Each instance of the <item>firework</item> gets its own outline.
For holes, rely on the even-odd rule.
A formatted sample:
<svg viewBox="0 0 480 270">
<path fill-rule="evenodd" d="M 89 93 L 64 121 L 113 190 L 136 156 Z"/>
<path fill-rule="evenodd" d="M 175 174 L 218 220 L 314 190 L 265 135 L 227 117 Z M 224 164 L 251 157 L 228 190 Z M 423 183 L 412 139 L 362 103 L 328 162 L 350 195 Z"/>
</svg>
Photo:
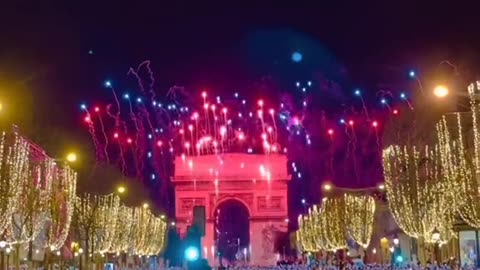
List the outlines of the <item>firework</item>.
<svg viewBox="0 0 480 270">
<path fill-rule="evenodd" d="M 376 143 L 374 158 L 378 159 L 381 143 L 379 137 L 380 119 L 384 119 L 385 112 L 369 113 L 366 101 L 358 89 L 353 93 L 361 99 L 362 109 L 344 113 L 339 121 L 337 114 L 326 115 L 314 101 L 315 83 L 311 81 L 295 83 L 299 94 L 291 93 L 286 97 L 269 95 L 261 96 L 259 92 L 256 100 L 251 100 L 238 92 L 222 96 L 204 90 L 187 92 L 182 87 L 173 87 L 163 96 L 155 92 L 155 79 L 148 60 L 129 70 L 129 75 L 133 76 L 138 86 L 138 92 L 123 93 L 120 100 L 112 82 L 108 81 L 104 85 L 112 91 L 114 103 L 105 105 L 106 110 L 95 110 L 97 117 L 92 118 L 87 106 L 83 105 L 84 116 L 95 146 L 98 161 L 118 164 L 124 174 L 137 177 L 148 185 L 160 186 L 161 195 L 166 195 L 169 180 L 173 170 L 173 159 L 179 156 L 187 162 L 189 156 L 216 155 L 220 156 L 225 153 L 243 153 L 271 155 L 283 154 L 288 156 L 290 162 L 305 163 L 302 167 L 305 171 L 296 171 L 294 178 L 303 179 L 302 174 L 315 178 L 313 161 L 325 160 L 325 171 L 318 177 L 330 179 L 335 176 L 347 179 L 345 167 L 350 168 L 360 185 L 365 175 L 358 172 L 360 159 L 371 153 L 365 149 L 370 146 L 371 141 Z M 399 113 L 397 109 L 393 109 L 383 93 L 381 103 L 393 114 Z M 215 178 L 216 188 L 221 189 L 221 179 Z M 113 138 L 116 144 L 115 148 L 110 146 L 108 138 Z M 344 135 L 334 130 L 344 127 Z M 101 126 L 101 132 L 95 132 L 95 125 Z M 405 95 L 401 96 L 401 101 L 405 101 Z M 326 179 L 315 179 L 321 182 Z M 103 114 L 110 116 L 101 118 Z M 378 120 L 371 120 L 375 116 Z M 342 173 L 336 174 L 339 169 Z"/>
</svg>

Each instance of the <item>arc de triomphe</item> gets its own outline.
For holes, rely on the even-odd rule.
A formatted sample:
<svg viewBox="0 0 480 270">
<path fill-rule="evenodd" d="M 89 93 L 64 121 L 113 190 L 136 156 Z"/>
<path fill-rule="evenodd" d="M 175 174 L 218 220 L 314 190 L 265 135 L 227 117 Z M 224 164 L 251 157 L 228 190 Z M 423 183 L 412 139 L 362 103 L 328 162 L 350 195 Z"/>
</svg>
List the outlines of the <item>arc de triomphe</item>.
<svg viewBox="0 0 480 270">
<path fill-rule="evenodd" d="M 248 209 L 249 215 L 250 232 L 249 263 L 253 265 L 273 265 L 276 261 L 277 257 L 274 251 L 274 245 L 276 232 L 286 232 L 288 228 L 288 214 L 287 185 L 290 178 L 287 171 L 287 156 L 277 154 L 265 155 L 232 153 L 227 154 L 177 157 L 175 161 L 175 173 L 172 180 L 175 188 L 176 215 L 177 225 L 181 235 L 185 235 L 187 228 L 192 222 L 193 215 L 192 211 L 194 206 L 205 206 L 206 212 L 206 234 L 202 241 L 204 255 L 213 266 L 217 264 L 214 234 L 214 213 L 219 205 L 230 200 L 240 201 Z"/>
</svg>

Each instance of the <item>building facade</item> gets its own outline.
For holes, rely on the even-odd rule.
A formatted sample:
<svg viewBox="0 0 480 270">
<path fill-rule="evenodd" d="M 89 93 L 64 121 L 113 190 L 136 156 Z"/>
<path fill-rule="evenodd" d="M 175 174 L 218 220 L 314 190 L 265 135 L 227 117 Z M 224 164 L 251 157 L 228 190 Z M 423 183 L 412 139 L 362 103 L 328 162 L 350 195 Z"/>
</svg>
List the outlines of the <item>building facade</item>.
<svg viewBox="0 0 480 270">
<path fill-rule="evenodd" d="M 218 265 L 216 238 L 216 231 L 215 213 L 222 205 L 233 201 L 241 203 L 248 210 L 250 242 L 244 252 L 244 261 L 249 264 L 256 265 L 274 265 L 277 259 L 274 250 L 274 246 L 278 233 L 286 233 L 288 228 L 288 213 L 287 184 L 290 178 L 287 171 L 287 158 L 283 155 L 261 155 L 233 153 L 229 154 L 177 157 L 175 161 L 175 173 L 172 180 L 175 190 L 175 212 L 178 229 L 181 235 L 185 235 L 188 227 L 192 224 L 193 206 L 205 206 L 206 222 L 205 235 L 202 240 L 203 256 L 208 259 L 211 265 Z"/>
</svg>

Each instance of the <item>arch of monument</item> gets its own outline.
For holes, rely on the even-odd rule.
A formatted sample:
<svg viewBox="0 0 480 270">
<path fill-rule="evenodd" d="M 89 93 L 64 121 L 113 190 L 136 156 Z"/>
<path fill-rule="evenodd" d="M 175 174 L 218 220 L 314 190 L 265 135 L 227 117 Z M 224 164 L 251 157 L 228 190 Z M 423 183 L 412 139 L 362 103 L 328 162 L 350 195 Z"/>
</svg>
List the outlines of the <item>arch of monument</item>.
<svg viewBox="0 0 480 270">
<path fill-rule="evenodd" d="M 287 158 L 283 155 L 264 155 L 233 153 L 214 155 L 188 156 L 177 157 L 175 161 L 175 172 L 172 180 L 175 190 L 175 212 L 178 229 L 181 235 L 185 235 L 187 228 L 191 224 L 193 217 L 193 206 L 204 206 L 206 211 L 206 233 L 202 240 L 203 254 L 209 261 L 211 265 L 217 265 L 216 250 L 214 235 L 215 211 L 220 204 L 229 200 L 236 200 L 245 205 L 249 212 L 250 244 L 248 253 L 249 263 L 253 265 L 272 265 L 276 263 L 277 256 L 274 251 L 275 236 L 277 232 L 287 232 L 288 226 L 287 220 L 288 216 L 287 184 L 290 179 L 287 169 Z"/>
</svg>

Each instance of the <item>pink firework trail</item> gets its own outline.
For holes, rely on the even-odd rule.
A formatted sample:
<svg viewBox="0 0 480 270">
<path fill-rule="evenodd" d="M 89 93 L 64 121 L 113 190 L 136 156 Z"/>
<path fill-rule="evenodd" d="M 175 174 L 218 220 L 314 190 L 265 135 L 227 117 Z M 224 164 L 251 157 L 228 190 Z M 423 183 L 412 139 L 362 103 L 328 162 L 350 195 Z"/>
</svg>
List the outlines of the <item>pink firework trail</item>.
<svg viewBox="0 0 480 270">
<path fill-rule="evenodd" d="M 135 70 L 131 67 L 127 73 L 127 75 L 131 74 L 135 76 L 137 80 L 140 89 L 142 93 L 146 93 L 144 86 L 143 80 L 142 79 L 139 75 L 141 68 L 144 67 L 147 71 L 150 80 L 149 89 L 151 102 L 155 99 L 156 95 L 154 89 L 155 79 L 152 71 L 150 67 L 150 63 L 152 63 L 148 60 L 146 60 L 138 65 L 137 69 Z"/>
<path fill-rule="evenodd" d="M 103 147 L 105 158 L 108 164 L 110 161 L 108 151 L 108 146 L 109 142 L 108 137 L 105 131 L 105 127 L 103 122 L 99 107 L 95 107 L 94 109 L 98 117 L 104 139 L 104 147 Z"/>
<path fill-rule="evenodd" d="M 82 109 L 86 112 L 86 117 L 85 115 L 84 121 L 87 123 L 89 132 L 92 138 L 93 144 L 94 142 L 95 151 L 97 159 L 102 159 L 102 153 L 100 149 L 99 144 L 100 144 L 96 136 L 95 132 L 95 128 L 94 123 L 89 112 L 86 108 Z"/>
<path fill-rule="evenodd" d="M 362 104 L 363 110 L 365 114 L 367 121 L 371 121 L 370 120 L 367 107 L 362 95 L 360 95 L 360 99 Z"/>
<path fill-rule="evenodd" d="M 123 149 L 122 146 L 119 133 L 120 131 L 119 126 L 121 122 L 115 115 L 110 112 L 111 104 L 110 104 L 106 106 L 106 110 L 107 114 L 108 115 L 114 120 L 115 124 L 115 130 L 113 135 L 114 137 L 117 141 L 119 149 L 119 153 L 122 171 L 125 175 L 126 169 L 126 162 Z M 124 132 L 125 136 L 127 133 L 126 126 L 124 122 L 123 124 Z"/>
</svg>

